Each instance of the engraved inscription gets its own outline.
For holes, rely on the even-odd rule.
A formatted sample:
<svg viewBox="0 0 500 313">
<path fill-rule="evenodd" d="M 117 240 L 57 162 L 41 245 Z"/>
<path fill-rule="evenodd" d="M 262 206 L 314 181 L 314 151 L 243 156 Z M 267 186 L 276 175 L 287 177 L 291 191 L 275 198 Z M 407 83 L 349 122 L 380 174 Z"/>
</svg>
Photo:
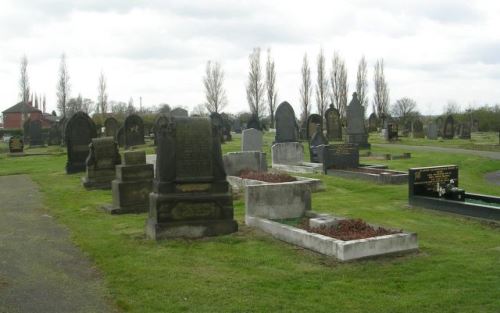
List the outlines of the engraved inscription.
<svg viewBox="0 0 500 313">
<path fill-rule="evenodd" d="M 212 148 L 211 127 L 210 122 L 204 119 L 196 119 L 189 123 L 183 123 L 181 122 L 176 125 L 176 170 L 178 179 L 202 177 L 211 177 L 213 172 L 212 167 Z"/>
</svg>

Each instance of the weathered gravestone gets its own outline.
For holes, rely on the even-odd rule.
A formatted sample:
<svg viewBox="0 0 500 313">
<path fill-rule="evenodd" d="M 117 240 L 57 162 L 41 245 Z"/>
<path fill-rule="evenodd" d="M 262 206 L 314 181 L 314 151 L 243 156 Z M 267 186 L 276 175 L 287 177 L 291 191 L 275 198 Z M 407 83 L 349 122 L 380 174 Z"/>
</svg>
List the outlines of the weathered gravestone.
<svg viewBox="0 0 500 313">
<path fill-rule="evenodd" d="M 431 121 L 427 128 L 427 139 L 434 140 L 436 140 L 438 136 L 438 129 L 436 123 L 433 121 Z"/>
<path fill-rule="evenodd" d="M 210 118 L 215 131 L 216 131 L 218 136 L 219 136 L 221 144 L 222 143 L 224 143 L 223 126 L 223 121 L 222 117 L 219 113 L 215 112 L 214 112 L 210 114 Z"/>
<path fill-rule="evenodd" d="M 78 172 L 82 172 L 86 170 L 86 159 L 89 153 L 89 145 L 92 139 L 97 137 L 96 126 L 92 119 L 84 112 L 77 112 L 70 118 L 66 124 L 65 131 L 65 138 L 67 149 L 67 157 L 66 172 L 69 174 Z"/>
<path fill-rule="evenodd" d="M 437 127 L 438 133 L 438 137 L 443 137 L 443 132 L 444 122 L 443 117 L 439 116 L 436 120 Z"/>
<path fill-rule="evenodd" d="M 111 137 L 115 138 L 115 141 L 117 139 L 118 131 L 120 127 L 119 123 L 117 119 L 113 117 L 109 117 L 104 121 L 104 125 L 105 131 L 104 133 L 105 137 Z"/>
<path fill-rule="evenodd" d="M 54 123 L 50 128 L 48 134 L 48 138 L 47 142 L 49 146 L 58 145 L 62 144 L 61 143 L 61 132 L 60 127 L 61 127 L 59 123 Z"/>
<path fill-rule="evenodd" d="M 161 128 L 159 132 L 156 165 L 156 175 L 153 186 L 153 191 L 150 195 L 149 215 L 146 227 L 146 234 L 153 239 L 161 239 L 173 237 L 187 237 L 192 238 L 227 234 L 237 231 L 238 226 L 233 217 L 233 206 L 231 189 L 226 179 L 218 134 L 214 130 L 210 120 L 206 118 L 174 118 L 171 123 Z"/>
<path fill-rule="evenodd" d="M 375 113 L 371 113 L 368 119 L 368 130 L 369 132 L 373 132 L 377 131 L 378 123 L 378 119 Z"/>
<path fill-rule="evenodd" d="M 365 128 L 364 121 L 364 109 L 358 99 L 356 92 L 353 92 L 353 97 L 350 103 L 347 108 L 347 130 L 346 143 L 356 144 L 360 147 L 365 148 L 370 148 L 370 144 L 368 142 L 368 135 Z"/>
<path fill-rule="evenodd" d="M 170 113 L 171 116 L 174 117 L 188 117 L 188 111 L 182 108 L 178 108 L 180 107 L 173 109 Z"/>
<path fill-rule="evenodd" d="M 29 125 L 29 142 L 30 146 L 43 146 L 44 144 L 42 130 L 42 125 L 40 120 L 30 120 Z"/>
<path fill-rule="evenodd" d="M 9 140 L 9 152 L 12 153 L 23 153 L 24 145 L 23 139 L 19 136 L 12 136 Z"/>
<path fill-rule="evenodd" d="M 261 131 L 263 130 L 263 126 L 261 122 L 258 117 L 259 116 L 254 115 L 253 114 L 247 122 L 246 128 L 248 129 L 252 128 Z"/>
<path fill-rule="evenodd" d="M 261 152 L 255 151 L 242 151 L 238 152 L 232 152 L 228 153 L 223 156 L 224 167 L 227 175 L 232 176 L 239 176 L 241 172 L 245 170 L 261 172 L 267 172 L 267 167 L 266 154 Z"/>
<path fill-rule="evenodd" d="M 144 127 L 143 120 L 137 115 L 133 114 L 128 116 L 125 120 L 124 125 L 124 140 L 125 148 L 128 148 L 132 146 L 141 145 L 145 143 L 144 138 Z"/>
<path fill-rule="evenodd" d="M 284 143 L 279 143 L 273 144 L 271 148 L 272 158 L 272 164 L 278 164 L 297 165 L 301 165 L 304 161 L 304 148 L 300 142 L 288 142 Z"/>
<path fill-rule="evenodd" d="M 319 150 L 319 146 L 326 145 L 328 144 L 328 140 L 324 135 L 319 125 L 316 125 L 316 130 L 311 139 L 309 142 L 310 160 L 313 163 L 320 163 Z"/>
<path fill-rule="evenodd" d="M 169 123 L 169 119 L 167 115 L 163 114 L 160 114 L 155 117 L 153 129 L 154 133 L 154 145 L 157 146 L 158 131 L 161 129 L 162 125 L 166 125 Z"/>
<path fill-rule="evenodd" d="M 321 130 L 323 130 L 323 124 L 322 117 L 318 114 L 311 114 L 308 118 L 306 123 L 307 139 L 308 140 L 310 140 L 315 132 L 316 132 L 316 125 L 320 125 Z"/>
<path fill-rule="evenodd" d="M 154 175 L 154 164 L 146 164 L 146 156 L 145 151 L 124 151 L 123 164 L 116 166 L 116 177 L 112 182 L 112 194 L 113 200 L 112 204 L 104 207 L 106 211 L 112 214 L 139 213 L 147 212 L 149 207 L 149 195 L 152 190 L 152 183 Z"/>
<path fill-rule="evenodd" d="M 102 137 L 100 138 L 93 138 L 89 146 L 89 154 L 86 160 L 86 176 L 82 177 L 82 185 L 86 188 L 111 189 L 111 182 L 115 177 L 115 166 L 121 164 L 121 158 L 118 149 L 118 145 L 113 137 Z"/>
<path fill-rule="evenodd" d="M 417 120 L 413 121 L 412 128 L 412 134 L 413 138 L 423 138 L 425 137 L 423 125 L 422 120 L 421 122 L 418 118 Z"/>
<path fill-rule="evenodd" d="M 461 126 L 460 135 L 460 139 L 471 139 L 471 135 L 472 129 L 471 129 L 472 127 L 470 122 L 466 121 Z"/>
<path fill-rule="evenodd" d="M 332 106 L 334 105 L 330 105 L 330 107 L 326 110 L 325 115 L 326 126 L 327 136 L 328 140 L 334 140 L 338 141 L 342 140 L 342 123 L 341 123 L 339 111 Z"/>
<path fill-rule="evenodd" d="M 276 110 L 275 117 L 275 126 L 276 128 L 275 143 L 286 142 L 298 142 L 297 125 L 295 115 L 293 108 L 289 103 L 285 101 L 280 104 Z"/>
<path fill-rule="evenodd" d="M 262 150 L 263 138 L 262 132 L 256 129 L 252 128 L 248 129 L 245 129 L 242 134 L 241 150 L 244 151 L 260 151 Z"/>
<path fill-rule="evenodd" d="M 396 122 L 392 121 L 388 121 L 386 125 L 385 139 L 388 141 L 397 141 L 398 139 L 398 125 Z"/>
<path fill-rule="evenodd" d="M 454 119 L 452 115 L 448 115 L 446 119 L 443 126 L 442 138 L 445 139 L 452 139 L 454 138 L 455 126 Z"/>
<path fill-rule="evenodd" d="M 325 175 L 329 169 L 354 169 L 359 167 L 359 150 L 357 145 L 353 144 L 333 144 L 322 146 L 321 151 L 320 149 L 321 160 L 323 164 L 323 168 Z"/>
</svg>

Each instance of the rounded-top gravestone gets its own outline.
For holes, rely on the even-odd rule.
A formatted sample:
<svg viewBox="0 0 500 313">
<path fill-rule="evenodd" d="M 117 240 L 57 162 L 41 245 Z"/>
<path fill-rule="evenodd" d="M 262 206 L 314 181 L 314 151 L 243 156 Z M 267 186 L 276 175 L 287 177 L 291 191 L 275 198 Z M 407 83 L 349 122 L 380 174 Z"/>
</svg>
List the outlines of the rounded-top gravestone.
<svg viewBox="0 0 500 313">
<path fill-rule="evenodd" d="M 352 144 L 356 144 L 360 147 L 368 148 L 371 146 L 368 142 L 368 135 L 365 128 L 364 119 L 364 108 L 359 101 L 356 92 L 354 92 L 352 98 L 352 99 L 347 108 L 346 114 L 347 120 L 346 142 Z"/>
<path fill-rule="evenodd" d="M 65 131 L 65 138 L 67 149 L 67 158 L 66 171 L 69 175 L 71 173 L 82 172 L 86 170 L 86 159 L 89 153 L 89 145 L 92 139 L 97 137 L 96 125 L 90 117 L 85 112 L 77 112 L 70 118 L 66 124 Z"/>
<path fill-rule="evenodd" d="M 370 114 L 368 121 L 368 128 L 369 132 L 373 132 L 377 131 L 378 124 L 378 120 L 377 116 L 374 112 Z"/>
<path fill-rule="evenodd" d="M 144 138 L 144 124 L 142 119 L 136 114 L 133 114 L 128 116 L 125 120 L 124 125 L 124 139 L 125 149 L 132 146 L 141 145 L 145 143 Z"/>
<path fill-rule="evenodd" d="M 455 125 L 454 119 L 452 115 L 448 115 L 444 123 L 442 137 L 445 139 L 453 139 L 455 134 Z"/>
<path fill-rule="evenodd" d="M 157 144 L 158 132 L 160 128 L 161 130 L 162 125 L 166 125 L 169 123 L 169 119 L 168 116 L 162 113 L 159 113 L 155 118 L 153 127 L 154 137 L 154 143 L 155 147 Z"/>
<path fill-rule="evenodd" d="M 188 117 L 188 111 L 182 108 L 179 107 L 174 109 L 169 114 L 173 117 Z"/>
<path fill-rule="evenodd" d="M 40 120 L 30 120 L 29 127 L 29 137 L 30 141 L 29 142 L 30 146 L 43 146 L 44 144 L 42 130 L 42 125 Z"/>
<path fill-rule="evenodd" d="M 342 140 L 342 123 L 340 117 L 339 111 L 331 105 L 330 106 L 327 110 L 326 109 L 325 116 L 327 136 L 328 140 Z"/>
<path fill-rule="evenodd" d="M 105 137 L 112 137 L 116 139 L 117 137 L 118 131 L 120 126 L 118 121 L 116 118 L 112 117 L 108 117 L 104 122 L 105 132 Z"/>
<path fill-rule="evenodd" d="M 323 122 L 322 117 L 318 114 L 312 114 L 308 117 L 306 127 L 307 136 L 307 139 L 310 140 L 315 132 L 316 132 L 316 125 L 320 125 L 321 130 L 323 130 Z"/>
<path fill-rule="evenodd" d="M 280 104 L 277 109 L 275 115 L 275 124 L 276 130 L 275 141 L 276 143 L 285 142 L 298 142 L 297 125 L 295 115 L 293 108 L 289 103 L 285 101 Z"/>
</svg>

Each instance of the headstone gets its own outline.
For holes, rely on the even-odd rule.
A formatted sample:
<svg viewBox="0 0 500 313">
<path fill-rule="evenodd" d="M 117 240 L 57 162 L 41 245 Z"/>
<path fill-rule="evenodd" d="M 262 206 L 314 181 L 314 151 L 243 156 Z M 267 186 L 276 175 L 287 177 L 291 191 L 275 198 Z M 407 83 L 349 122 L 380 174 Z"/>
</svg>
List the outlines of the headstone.
<svg viewBox="0 0 500 313">
<path fill-rule="evenodd" d="M 82 177 L 82 185 L 87 188 L 111 189 L 111 182 L 115 177 L 115 166 L 121 164 L 121 158 L 118 150 L 118 146 L 114 138 L 115 137 L 103 137 L 99 138 L 93 138 L 89 146 L 89 154 L 86 160 L 86 176 Z"/>
<path fill-rule="evenodd" d="M 89 146 L 91 139 L 97 137 L 96 126 L 92 119 L 84 112 L 77 112 L 70 118 L 66 124 L 65 131 L 65 138 L 67 149 L 67 157 L 66 172 L 69 174 L 78 172 L 82 172 L 86 170 L 86 159 L 89 154 Z"/>
<path fill-rule="evenodd" d="M 223 127 L 223 123 L 222 116 L 218 113 L 216 112 L 214 112 L 210 114 L 210 116 L 212 124 L 218 135 L 221 143 L 224 143 Z"/>
<path fill-rule="evenodd" d="M 437 124 L 433 121 L 431 121 L 427 128 L 427 139 L 434 140 L 436 140 L 438 137 L 438 131 Z"/>
<path fill-rule="evenodd" d="M 319 157 L 318 153 L 319 149 L 318 147 L 322 145 L 328 145 L 328 141 L 326 137 L 324 135 L 319 125 L 316 125 L 316 131 L 309 142 L 310 157 L 310 161 L 313 163 L 320 163 Z"/>
<path fill-rule="evenodd" d="M 301 143 L 297 142 L 288 142 L 284 143 L 277 143 L 271 146 L 272 158 L 272 164 L 282 164 L 295 165 L 300 164 L 304 162 L 304 149 Z"/>
<path fill-rule="evenodd" d="M 180 107 L 173 109 L 170 113 L 171 116 L 174 117 L 188 117 L 188 111 L 182 108 L 178 108 Z"/>
<path fill-rule="evenodd" d="M 353 144 L 332 144 L 323 146 L 320 152 L 321 154 L 321 160 L 323 164 L 323 168 L 326 175 L 328 169 L 354 169 L 359 167 L 359 150 L 357 145 Z"/>
<path fill-rule="evenodd" d="M 462 124 L 462 125 L 460 133 L 460 139 L 469 139 L 470 141 L 471 137 L 472 127 L 470 122 L 467 121 Z"/>
<path fill-rule="evenodd" d="M 475 119 L 474 119 L 472 123 L 472 127 L 471 132 L 478 132 L 479 130 L 479 120 Z"/>
<path fill-rule="evenodd" d="M 252 115 L 248 121 L 246 127 L 248 129 L 252 128 L 257 130 L 262 131 L 263 127 L 262 128 L 262 124 L 257 115 Z"/>
<path fill-rule="evenodd" d="M 126 117 L 124 124 L 124 139 L 125 149 L 132 146 L 141 145 L 145 143 L 144 138 L 144 126 L 143 121 L 137 114 L 133 114 Z"/>
<path fill-rule="evenodd" d="M 455 187 L 458 187 L 458 166 L 452 165 L 440 166 L 417 168 L 409 168 L 409 197 L 416 196 L 441 197 L 444 195 L 447 184 L 453 183 Z"/>
<path fill-rule="evenodd" d="M 24 144 L 23 139 L 19 136 L 12 136 L 9 140 L 9 152 L 12 153 L 23 153 L 24 148 Z"/>
<path fill-rule="evenodd" d="M 388 121 L 386 125 L 387 126 L 385 134 L 385 139 L 388 141 L 397 141 L 398 139 L 398 125 L 396 122 L 392 121 Z"/>
<path fill-rule="evenodd" d="M 242 170 L 247 170 L 259 172 L 267 172 L 267 167 L 266 154 L 261 152 L 255 151 L 244 151 L 240 152 L 234 152 L 228 153 L 223 156 L 224 167 L 227 175 L 234 176 L 239 176 Z"/>
<path fill-rule="evenodd" d="M 224 113 L 221 113 L 222 123 L 222 132 L 223 140 L 226 141 L 232 141 L 232 137 L 231 133 L 232 125 L 231 121 L 228 115 Z"/>
<path fill-rule="evenodd" d="M 326 126 L 327 136 L 328 140 L 337 141 L 343 140 L 342 139 L 342 124 L 340 119 L 340 115 L 337 109 L 335 109 L 332 105 L 326 110 L 325 115 Z"/>
<path fill-rule="evenodd" d="M 308 117 L 306 125 L 307 135 L 307 140 L 310 140 L 315 132 L 316 132 L 316 125 L 320 125 L 321 130 L 323 130 L 323 124 L 322 117 L 318 114 L 312 114 Z"/>
<path fill-rule="evenodd" d="M 233 217 L 233 206 L 231 189 L 226 179 L 218 134 L 214 131 L 210 118 L 173 118 L 172 122 L 160 129 L 159 133 L 156 164 L 156 175 L 153 186 L 153 191 L 150 195 L 149 214 L 146 226 L 146 234 L 153 239 L 161 239 L 175 237 L 187 237 L 192 238 L 227 234 L 237 231 L 238 226 Z"/>
<path fill-rule="evenodd" d="M 112 194 L 113 200 L 112 205 L 104 207 L 110 214 L 140 213 L 147 212 L 149 207 L 149 195 L 152 190 L 152 185 L 154 174 L 154 164 L 146 164 L 146 156 L 145 151 L 125 151 L 123 157 L 123 164 L 116 166 L 116 177 L 112 182 Z"/>
<path fill-rule="evenodd" d="M 23 124 L 23 140 L 25 143 L 29 143 L 30 141 L 30 124 L 31 120 L 28 118 Z"/>
<path fill-rule="evenodd" d="M 453 139 L 455 134 L 455 126 L 454 119 L 452 115 L 448 115 L 446 119 L 443 126 L 443 131 L 442 135 L 443 139 Z"/>
<path fill-rule="evenodd" d="M 161 129 L 162 125 L 166 125 L 169 123 L 169 119 L 167 115 L 163 114 L 158 114 L 155 119 L 153 128 L 154 132 L 154 145 L 157 146 L 158 131 Z"/>
<path fill-rule="evenodd" d="M 443 133 L 444 123 L 443 117 L 439 116 L 436 120 L 437 127 L 438 133 L 438 137 L 443 137 Z"/>
<path fill-rule="evenodd" d="M 377 131 L 378 120 L 376 115 L 374 112 L 370 114 L 368 121 L 368 130 L 369 132 L 373 132 Z"/>
<path fill-rule="evenodd" d="M 29 142 L 30 146 L 43 146 L 44 144 L 42 130 L 42 125 L 40 120 L 30 120 L 29 127 L 29 137 L 30 141 Z"/>
<path fill-rule="evenodd" d="M 347 130 L 346 143 L 355 144 L 362 148 L 370 148 L 370 144 L 368 142 L 368 135 L 365 128 L 364 121 L 364 109 L 357 97 L 357 93 L 353 92 L 353 97 L 350 103 L 347 108 Z"/>
<path fill-rule="evenodd" d="M 295 115 L 293 108 L 289 103 L 285 101 L 280 104 L 276 110 L 275 117 L 275 126 L 276 128 L 275 143 L 286 142 L 298 142 L 297 125 Z"/>
<path fill-rule="evenodd" d="M 107 137 L 113 137 L 116 141 L 117 137 L 118 131 L 120 127 L 119 123 L 117 119 L 113 117 L 108 117 L 104 122 L 104 126 L 105 130 L 104 135 Z"/>
<path fill-rule="evenodd" d="M 50 127 L 48 135 L 48 145 L 50 146 L 57 145 L 61 145 L 62 136 L 60 128 L 61 127 L 59 123 L 55 123 Z"/>
<path fill-rule="evenodd" d="M 417 119 L 413 121 L 412 134 L 414 139 L 415 138 L 423 138 L 425 137 L 423 125 L 422 121 L 418 119 Z"/>
<path fill-rule="evenodd" d="M 412 122 L 411 120 L 407 120 L 404 124 L 402 134 L 404 137 L 408 137 L 412 132 Z"/>
<path fill-rule="evenodd" d="M 262 132 L 256 129 L 252 128 L 248 129 L 245 129 L 242 134 L 242 138 L 241 149 L 243 151 L 260 151 L 262 150 L 263 138 Z"/>
</svg>

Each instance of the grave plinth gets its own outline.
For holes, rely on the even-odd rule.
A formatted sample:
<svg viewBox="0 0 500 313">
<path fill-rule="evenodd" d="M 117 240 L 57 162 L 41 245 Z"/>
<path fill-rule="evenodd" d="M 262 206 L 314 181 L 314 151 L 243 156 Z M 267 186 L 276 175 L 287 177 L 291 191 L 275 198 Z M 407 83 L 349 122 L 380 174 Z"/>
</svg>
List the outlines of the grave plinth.
<svg viewBox="0 0 500 313">
<path fill-rule="evenodd" d="M 233 210 L 232 195 L 229 184 L 226 179 L 221 151 L 220 139 L 210 120 L 206 118 L 193 117 L 189 118 L 175 117 L 167 125 L 162 125 L 158 132 L 158 143 L 156 165 L 156 175 L 153 185 L 153 191 L 150 195 L 149 214 L 146 226 L 146 233 L 149 238 L 156 239 L 162 239 L 176 237 L 194 238 L 227 234 L 237 231 L 238 226 L 233 217 Z"/>
<path fill-rule="evenodd" d="M 125 151 L 123 164 L 116 166 L 116 178 L 112 182 L 112 191 L 113 201 L 112 205 L 103 207 L 106 211 L 112 214 L 139 213 L 147 212 L 149 207 L 149 195 L 152 190 L 152 185 L 154 170 L 153 164 L 146 164 L 146 156 L 144 151 Z"/>
<path fill-rule="evenodd" d="M 115 166 L 121 163 L 121 158 L 118 150 L 118 146 L 113 137 L 104 137 L 102 138 L 94 138 L 89 146 L 89 154 L 86 161 L 86 176 L 82 177 L 82 185 L 87 188 L 110 189 L 111 187 L 111 182 L 115 177 Z"/>
</svg>

